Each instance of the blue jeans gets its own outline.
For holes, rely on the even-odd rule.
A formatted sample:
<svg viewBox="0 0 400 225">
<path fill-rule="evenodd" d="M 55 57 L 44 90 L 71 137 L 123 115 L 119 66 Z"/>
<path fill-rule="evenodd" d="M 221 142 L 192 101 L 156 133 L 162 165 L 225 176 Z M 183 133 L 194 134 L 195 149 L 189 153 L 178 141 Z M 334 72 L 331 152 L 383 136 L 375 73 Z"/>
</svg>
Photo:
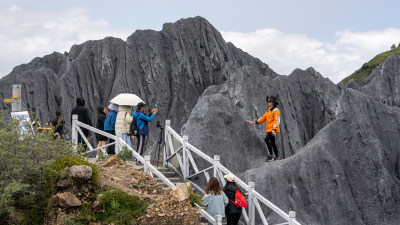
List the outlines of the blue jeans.
<svg viewBox="0 0 400 225">
<path fill-rule="evenodd" d="M 122 135 L 122 139 L 131 147 L 132 147 L 131 141 L 131 137 L 126 133 L 123 133 Z"/>
</svg>

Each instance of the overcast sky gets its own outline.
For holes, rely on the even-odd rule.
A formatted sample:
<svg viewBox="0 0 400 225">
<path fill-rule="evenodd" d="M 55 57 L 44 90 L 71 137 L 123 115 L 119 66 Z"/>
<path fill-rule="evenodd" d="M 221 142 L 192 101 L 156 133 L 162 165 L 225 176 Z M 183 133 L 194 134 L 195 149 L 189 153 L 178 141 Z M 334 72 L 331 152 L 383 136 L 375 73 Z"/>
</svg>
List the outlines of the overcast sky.
<svg viewBox="0 0 400 225">
<path fill-rule="evenodd" d="M 10 73 L 13 67 L 30 61 L 35 57 L 41 57 L 54 51 L 62 52 L 68 51 L 72 45 L 82 43 L 88 40 L 96 40 L 109 36 L 118 37 L 124 40 L 137 29 L 146 29 L 161 30 L 163 23 L 196 16 L 203 16 L 221 32 L 224 38 L 243 50 L 260 59 L 278 73 L 288 75 L 296 68 L 305 69 L 312 66 L 324 76 L 336 83 L 353 72 L 380 52 L 389 50 L 391 45 L 400 43 L 400 26 L 398 12 L 400 8 L 400 0 L 286 0 L 274 1 L 262 0 L 258 1 L 220 0 L 162 0 L 156 1 L 116 0 L 112 1 L 94 0 L 42 0 L 38 1 L 24 0 L 0 0 L 0 77 Z"/>
</svg>

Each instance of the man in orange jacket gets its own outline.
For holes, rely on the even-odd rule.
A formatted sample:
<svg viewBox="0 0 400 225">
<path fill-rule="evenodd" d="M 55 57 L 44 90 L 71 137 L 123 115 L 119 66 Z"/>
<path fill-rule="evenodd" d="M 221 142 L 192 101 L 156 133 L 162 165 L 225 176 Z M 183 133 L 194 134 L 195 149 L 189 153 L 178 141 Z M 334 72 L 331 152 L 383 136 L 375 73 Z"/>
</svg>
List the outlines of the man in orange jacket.
<svg viewBox="0 0 400 225">
<path fill-rule="evenodd" d="M 255 121 L 246 121 L 250 124 L 259 124 L 265 122 L 266 122 L 266 135 L 267 133 L 265 140 L 264 140 L 268 148 L 270 154 L 269 155 L 266 160 L 268 162 L 272 160 L 272 159 L 277 160 L 279 159 L 278 150 L 275 142 L 275 138 L 277 133 L 280 133 L 280 112 L 278 108 L 277 107 L 278 103 L 276 98 L 273 96 L 267 96 L 268 109 L 262 117 Z M 273 156 L 272 149 L 275 155 L 274 159 Z"/>
</svg>

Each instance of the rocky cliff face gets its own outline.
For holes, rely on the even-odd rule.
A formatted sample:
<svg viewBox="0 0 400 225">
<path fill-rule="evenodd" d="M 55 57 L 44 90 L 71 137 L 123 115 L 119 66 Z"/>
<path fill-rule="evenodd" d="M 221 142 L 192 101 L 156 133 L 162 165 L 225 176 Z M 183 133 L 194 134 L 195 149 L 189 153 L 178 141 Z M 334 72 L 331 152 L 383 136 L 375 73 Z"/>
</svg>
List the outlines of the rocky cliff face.
<svg viewBox="0 0 400 225">
<path fill-rule="evenodd" d="M 86 100 L 94 123 L 96 117 L 95 108 L 106 103 L 118 93 L 128 92 L 137 94 L 151 106 L 158 104 L 160 113 L 155 120 L 171 119 L 173 128 L 189 136 L 189 142 L 211 156 L 219 154 L 224 165 L 247 181 L 256 181 L 256 189 L 285 211 L 297 210 L 299 220 L 304 224 L 400 224 L 399 191 L 400 146 L 399 133 L 399 97 L 400 56 L 392 56 L 372 73 L 371 77 L 362 84 L 351 83 L 336 85 L 311 68 L 304 71 L 297 69 L 287 76 L 278 75 L 265 64 L 223 40 L 219 32 L 200 16 L 165 25 L 160 32 L 147 30 L 136 31 L 125 41 L 114 38 L 86 42 L 72 47 L 67 54 L 54 53 L 15 68 L 12 73 L 0 80 L 0 97 L 7 98 L 11 95 L 11 84 L 22 83 L 23 105 L 28 109 L 41 107 L 40 119 L 44 122 L 50 119 L 57 109 L 61 109 L 68 123 L 76 97 L 83 96 Z M 278 136 L 277 141 L 282 160 L 265 164 L 267 149 L 263 141 L 265 130 L 265 125 L 249 126 L 245 120 L 254 120 L 262 116 L 266 110 L 265 95 L 274 95 L 278 97 L 281 114 L 281 132 Z M 149 147 L 154 143 L 157 130 L 152 122 Z M 269 222 L 280 222 L 276 215 L 267 212 Z M 0 103 L 1 109 L 11 109 L 6 104 Z"/>
<path fill-rule="evenodd" d="M 68 125 L 70 122 L 70 113 L 75 104 L 75 98 L 81 96 L 85 98 L 94 123 L 97 116 L 96 107 L 107 104 L 109 100 L 118 94 L 127 92 L 137 94 L 147 103 L 152 106 L 158 103 L 160 113 L 156 120 L 164 121 L 167 117 L 171 119 L 173 127 L 179 129 L 186 121 L 198 98 L 208 86 L 222 83 L 234 70 L 242 65 L 250 65 L 260 73 L 266 76 L 277 76 L 267 65 L 225 42 L 219 32 L 200 16 L 164 25 L 163 29 L 159 32 L 148 30 L 138 30 L 129 37 L 126 42 L 120 39 L 112 38 L 107 38 L 97 41 L 88 41 L 82 44 L 73 46 L 69 52 L 64 54 L 56 53 L 41 58 L 37 58 L 25 65 L 18 66 L 7 76 L 0 80 L 0 97 L 8 99 L 11 95 L 11 84 L 22 84 L 22 91 L 23 107 L 28 110 L 34 110 L 37 106 L 41 108 L 40 118 L 43 122 L 48 121 L 58 109 L 62 111 Z M 10 110 L 10 106 L 0 102 L 0 109 Z"/>
</svg>

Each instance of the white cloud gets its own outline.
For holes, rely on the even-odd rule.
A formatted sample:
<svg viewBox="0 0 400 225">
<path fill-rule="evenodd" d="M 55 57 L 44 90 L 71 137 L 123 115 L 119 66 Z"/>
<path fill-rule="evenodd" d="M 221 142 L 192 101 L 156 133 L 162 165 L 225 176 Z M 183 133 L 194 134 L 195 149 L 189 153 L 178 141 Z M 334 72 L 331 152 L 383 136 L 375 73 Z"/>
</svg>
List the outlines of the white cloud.
<svg viewBox="0 0 400 225">
<path fill-rule="evenodd" d="M 278 73 L 283 74 L 290 74 L 295 68 L 305 69 L 312 66 L 324 76 L 329 78 L 336 83 L 354 72 L 355 70 L 360 68 L 363 63 L 368 61 L 381 52 L 390 50 L 390 46 L 395 43 L 396 47 L 400 41 L 400 29 L 389 29 L 365 32 L 353 32 L 349 30 L 336 32 L 334 42 L 325 42 L 314 39 L 301 34 L 287 34 L 275 29 L 264 29 L 249 33 L 229 32 L 221 32 L 225 40 L 231 42 L 238 47 L 261 60 L 267 64 Z"/>
<path fill-rule="evenodd" d="M 114 30 L 110 29 L 107 22 L 103 20 L 91 20 L 84 9 L 70 9 L 57 13 L 49 13 L 26 11 L 22 10 L 17 6 L 13 6 L 7 10 L 1 11 L 0 16 L 0 77 L 1 77 L 11 72 L 12 68 L 23 63 L 27 63 L 36 57 L 45 55 L 56 51 L 61 52 L 68 51 L 75 44 L 79 44 L 89 40 L 93 40 L 102 39 L 108 36 L 118 37 L 124 40 L 134 31 L 130 30 Z"/>
<path fill-rule="evenodd" d="M 14 12 L 21 11 L 21 8 L 18 6 L 15 6 L 15 5 L 6 10 L 10 12 Z"/>
</svg>

